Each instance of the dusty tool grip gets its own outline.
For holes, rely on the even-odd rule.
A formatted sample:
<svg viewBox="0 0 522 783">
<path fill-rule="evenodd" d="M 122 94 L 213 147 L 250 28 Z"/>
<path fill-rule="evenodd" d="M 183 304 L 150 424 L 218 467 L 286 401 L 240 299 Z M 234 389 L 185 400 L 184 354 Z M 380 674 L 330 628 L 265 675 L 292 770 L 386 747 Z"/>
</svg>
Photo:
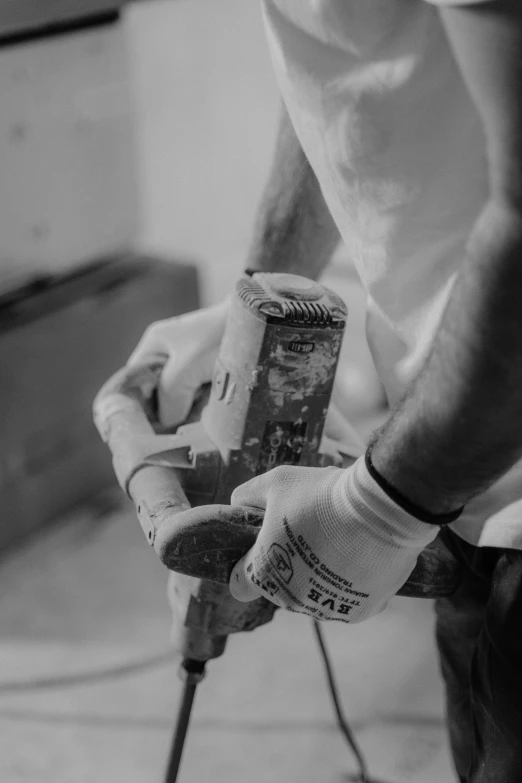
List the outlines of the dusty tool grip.
<svg viewBox="0 0 522 783">
<path fill-rule="evenodd" d="M 254 544 L 263 521 L 263 512 L 257 509 L 220 505 L 199 506 L 184 512 L 175 519 L 164 519 L 165 523 L 156 535 L 154 547 L 162 562 L 171 570 L 216 582 L 228 584 L 233 568 Z M 419 555 L 416 567 L 403 587 L 398 591 L 398 595 L 433 598 L 452 594 L 458 586 L 460 578 L 456 560 L 438 538 Z"/>
<path fill-rule="evenodd" d="M 147 458 L 163 449 L 167 450 L 176 444 L 176 437 L 171 435 L 157 435 L 145 410 L 151 407 L 151 400 L 165 362 L 165 357 L 159 357 L 145 365 L 124 368 L 111 377 L 99 392 L 93 404 L 94 421 L 101 436 L 112 452 L 114 469 L 120 485 L 135 503 L 140 523 L 150 544 L 154 542 L 156 529 L 168 518 L 190 508 L 175 468 L 147 464 Z"/>
<path fill-rule="evenodd" d="M 161 560 L 170 569 L 186 575 L 224 584 L 228 584 L 231 573 L 237 562 L 245 555 L 255 542 L 263 521 L 263 512 L 256 509 L 216 504 L 192 508 L 178 515 L 176 519 L 164 519 L 164 524 L 157 531 L 154 547 Z"/>
</svg>

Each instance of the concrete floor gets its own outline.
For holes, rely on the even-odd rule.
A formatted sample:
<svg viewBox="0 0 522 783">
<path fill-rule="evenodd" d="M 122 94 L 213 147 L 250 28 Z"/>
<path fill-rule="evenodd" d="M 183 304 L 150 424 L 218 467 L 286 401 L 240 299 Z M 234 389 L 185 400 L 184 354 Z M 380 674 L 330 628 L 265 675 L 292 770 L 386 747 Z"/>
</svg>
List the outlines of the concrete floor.
<svg viewBox="0 0 522 783">
<path fill-rule="evenodd" d="M 160 783 L 168 752 L 172 726 L 181 686 L 176 673 L 176 662 L 169 650 L 169 613 L 164 595 L 166 572 L 146 544 L 131 507 L 124 502 L 120 507 L 87 509 L 4 562 L 0 570 L 0 779 L 5 783 Z M 230 639 L 226 655 L 212 663 L 197 697 L 180 783 L 299 782 L 347 783 L 355 771 L 353 760 L 335 727 L 320 658 L 308 619 L 280 612 L 269 626 Z M 333 623 L 325 627 L 346 711 L 365 752 L 373 778 L 380 783 L 448 783 L 453 780 L 444 734 L 442 696 L 432 638 L 432 608 L 428 602 L 396 598 L 385 614 L 355 628 Z M 103 669 L 160 655 L 155 666 L 123 676 L 78 685 L 44 688 L 46 678 Z M 24 685 L 25 680 L 40 680 L 33 689 Z"/>
</svg>

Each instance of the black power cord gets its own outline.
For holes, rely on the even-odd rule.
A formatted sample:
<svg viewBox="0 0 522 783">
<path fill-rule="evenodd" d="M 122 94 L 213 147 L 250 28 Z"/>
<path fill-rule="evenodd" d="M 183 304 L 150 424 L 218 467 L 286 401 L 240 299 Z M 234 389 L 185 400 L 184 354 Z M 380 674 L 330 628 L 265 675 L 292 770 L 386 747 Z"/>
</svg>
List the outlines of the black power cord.
<svg viewBox="0 0 522 783">
<path fill-rule="evenodd" d="M 346 741 L 357 761 L 359 772 L 357 778 L 353 779 L 355 783 L 371 783 L 365 758 L 344 714 L 340 699 L 337 685 L 335 679 L 332 665 L 325 641 L 322 629 L 319 622 L 315 619 L 312 621 L 314 630 L 321 652 L 330 693 L 337 719 L 338 727 Z"/>
<path fill-rule="evenodd" d="M 106 681 L 111 681 L 140 673 L 149 669 L 173 663 L 174 659 L 171 647 L 165 649 L 137 659 L 110 666 L 67 674 L 54 674 L 20 680 L 0 681 L 0 695 L 29 691 L 50 690 L 73 687 L 90 684 L 96 684 Z"/>
</svg>

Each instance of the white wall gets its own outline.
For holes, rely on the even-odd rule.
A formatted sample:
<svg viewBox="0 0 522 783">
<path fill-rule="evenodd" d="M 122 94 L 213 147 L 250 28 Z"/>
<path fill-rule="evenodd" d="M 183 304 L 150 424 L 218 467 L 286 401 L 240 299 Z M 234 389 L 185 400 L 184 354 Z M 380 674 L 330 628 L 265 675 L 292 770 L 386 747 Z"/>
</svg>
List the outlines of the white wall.
<svg viewBox="0 0 522 783">
<path fill-rule="evenodd" d="M 126 29 L 122 23 L 0 48 L 0 291 L 24 283 L 33 276 L 65 272 L 101 256 L 128 250 L 135 245 L 139 219 L 137 200 L 139 185 L 135 172 L 136 155 L 132 101 L 133 86 L 130 80 Z"/>
<path fill-rule="evenodd" d="M 277 122 L 279 97 L 269 60 L 258 0 L 164 0 L 131 6 L 129 12 L 131 58 L 136 89 L 142 212 L 142 241 L 146 246 L 177 257 L 186 254 L 201 262 L 204 302 L 214 301 L 227 293 L 244 264 L 254 216 L 270 163 Z"/>
</svg>

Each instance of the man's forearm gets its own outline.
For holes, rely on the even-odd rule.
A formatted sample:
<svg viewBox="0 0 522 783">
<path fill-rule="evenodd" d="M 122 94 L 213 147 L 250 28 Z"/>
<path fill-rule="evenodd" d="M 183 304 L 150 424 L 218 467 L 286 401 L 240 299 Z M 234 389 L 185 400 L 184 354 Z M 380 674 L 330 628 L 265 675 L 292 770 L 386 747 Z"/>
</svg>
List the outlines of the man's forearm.
<svg viewBox="0 0 522 783">
<path fill-rule="evenodd" d="M 520 53 L 522 45 L 522 5 L 511 0 L 495 0 L 497 2 L 444 7 L 440 13 L 454 56 L 483 124 L 489 168 L 491 197 L 471 235 L 468 250 L 427 362 L 403 402 L 376 439 L 372 456 L 374 465 L 397 490 L 418 505 L 437 514 L 453 510 L 487 488 L 522 456 L 522 198 L 520 190 L 522 121 L 522 105 L 518 97 L 522 68 Z"/>
<path fill-rule="evenodd" d="M 522 456 L 522 209 L 492 201 L 485 209 L 471 237 L 468 255 L 461 269 L 430 354 L 421 372 L 401 404 L 375 438 L 372 459 L 377 470 L 406 497 L 429 512 L 442 513 L 455 509 L 488 487 Z"/>
<path fill-rule="evenodd" d="M 280 123 L 272 167 L 259 209 L 254 229 L 253 238 L 247 261 L 247 268 L 268 272 L 289 272 L 317 279 L 330 260 L 340 240 L 339 233 L 326 205 L 316 178 L 296 136 L 286 110 L 282 106 Z"/>
</svg>

